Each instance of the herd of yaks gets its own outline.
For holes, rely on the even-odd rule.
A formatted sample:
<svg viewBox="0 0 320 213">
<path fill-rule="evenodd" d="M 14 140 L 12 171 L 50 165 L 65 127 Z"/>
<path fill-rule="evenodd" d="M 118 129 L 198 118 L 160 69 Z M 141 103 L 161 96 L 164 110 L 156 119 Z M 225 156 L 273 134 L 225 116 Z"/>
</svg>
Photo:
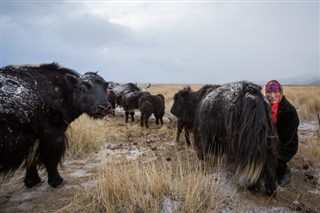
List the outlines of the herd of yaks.
<svg viewBox="0 0 320 213">
<path fill-rule="evenodd" d="M 17 169 L 24 167 L 26 171 L 24 182 L 27 187 L 33 187 L 41 182 L 38 172 L 38 167 L 44 166 L 48 174 L 48 182 L 53 188 L 58 186 L 64 181 L 57 169 L 58 165 L 62 160 L 67 146 L 66 129 L 71 122 L 84 113 L 95 118 L 102 118 L 114 110 L 116 102 L 125 109 L 126 123 L 130 114 L 134 120 L 132 109 L 139 109 L 141 113 L 140 125 L 148 127 L 148 119 L 153 112 L 157 123 L 162 123 L 165 105 L 163 94 L 152 95 L 133 84 L 120 85 L 107 82 L 95 72 L 88 72 L 82 75 L 70 69 L 61 67 L 55 63 L 36 66 L 7 66 L 0 69 L 0 173 L 7 177 L 13 174 Z M 246 81 L 240 81 L 219 85 L 206 85 L 197 91 L 193 91 L 188 87 L 184 88 L 176 93 L 174 97 L 174 102 L 170 112 L 178 118 L 177 141 L 184 127 L 187 144 L 190 145 L 189 131 L 193 130 L 194 146 L 199 158 L 205 160 L 211 156 L 225 157 L 240 184 L 247 186 L 250 190 L 257 190 L 263 181 L 267 195 L 274 195 L 276 191 L 276 171 L 277 141 L 276 132 L 272 121 L 270 107 L 264 98 L 259 85 Z M 136 87 L 137 91 L 123 92 L 125 87 Z"/>
</svg>

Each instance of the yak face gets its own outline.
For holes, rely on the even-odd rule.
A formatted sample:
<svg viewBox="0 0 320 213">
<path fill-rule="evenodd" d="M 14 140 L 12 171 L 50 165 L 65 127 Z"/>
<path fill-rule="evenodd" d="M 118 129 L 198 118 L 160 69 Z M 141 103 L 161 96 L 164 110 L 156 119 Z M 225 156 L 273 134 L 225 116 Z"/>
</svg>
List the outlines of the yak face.
<svg viewBox="0 0 320 213">
<path fill-rule="evenodd" d="M 170 111 L 171 113 L 172 114 L 179 118 L 182 118 L 186 109 L 189 106 L 187 106 L 190 95 L 192 92 L 191 88 L 190 87 L 186 87 L 175 94 L 174 98 L 174 102 Z"/>
<path fill-rule="evenodd" d="M 108 83 L 104 79 L 95 73 L 91 72 L 88 72 L 78 78 L 73 77 L 75 76 L 67 75 L 66 77 L 67 81 L 71 82 L 71 85 L 75 85 L 74 88 L 74 106 L 80 114 L 82 113 L 86 113 L 90 116 L 97 118 L 101 118 L 105 116 L 110 113 L 111 113 L 112 109 L 111 104 L 108 99 L 106 93 L 107 95 Z"/>
</svg>

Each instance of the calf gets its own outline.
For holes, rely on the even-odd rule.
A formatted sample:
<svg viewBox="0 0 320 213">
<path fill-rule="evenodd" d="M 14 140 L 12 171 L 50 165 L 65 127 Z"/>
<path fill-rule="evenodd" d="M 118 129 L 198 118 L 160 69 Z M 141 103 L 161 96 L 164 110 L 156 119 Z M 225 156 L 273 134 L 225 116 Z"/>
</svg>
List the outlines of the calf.
<svg viewBox="0 0 320 213">
<path fill-rule="evenodd" d="M 26 173 L 24 182 L 27 187 L 33 187 L 41 181 L 37 170 L 38 166 L 44 165 L 47 171 L 48 177 L 48 182 L 53 188 L 58 186 L 64 181 L 57 170 L 58 164 L 62 161 L 67 145 L 67 138 L 65 134 L 67 128 L 71 122 L 84 113 L 95 118 L 101 118 L 110 112 L 111 106 L 107 98 L 106 93 L 108 85 L 104 79 L 95 73 L 91 72 L 81 75 L 74 71 L 69 69 L 60 67 L 57 63 L 39 65 L 37 66 L 8 66 L 0 69 L 0 171 L 5 177 L 11 174 L 21 166 L 26 169 Z"/>
<path fill-rule="evenodd" d="M 163 125 L 163 118 L 165 111 L 165 100 L 163 95 L 161 94 L 157 94 L 159 95 L 147 95 L 141 98 L 139 102 L 139 109 L 141 113 L 140 123 L 141 127 L 146 126 L 144 127 L 149 128 L 148 124 L 148 120 L 152 113 L 154 114 L 156 120 L 156 124 L 158 125 L 160 120 L 161 125 L 162 123 Z"/>
<path fill-rule="evenodd" d="M 130 113 L 131 117 L 132 122 L 134 122 L 134 116 L 135 112 L 134 111 L 135 109 L 139 109 L 139 99 L 146 95 L 151 94 L 148 92 L 143 92 L 137 91 L 135 92 L 131 92 L 122 94 L 121 102 L 121 106 L 122 106 L 125 112 L 125 121 L 127 124 Z"/>
<path fill-rule="evenodd" d="M 193 131 L 193 124 L 196 110 L 199 103 L 202 98 L 207 92 L 217 88 L 220 86 L 218 85 L 205 85 L 197 91 L 196 92 L 192 91 L 190 87 L 189 86 L 184 88 L 178 92 L 174 95 L 174 102 L 170 112 L 177 117 L 178 121 L 176 140 L 176 142 L 179 142 L 179 136 L 183 129 L 185 130 L 185 137 L 187 145 L 191 145 L 189 135 L 189 131 Z"/>
</svg>

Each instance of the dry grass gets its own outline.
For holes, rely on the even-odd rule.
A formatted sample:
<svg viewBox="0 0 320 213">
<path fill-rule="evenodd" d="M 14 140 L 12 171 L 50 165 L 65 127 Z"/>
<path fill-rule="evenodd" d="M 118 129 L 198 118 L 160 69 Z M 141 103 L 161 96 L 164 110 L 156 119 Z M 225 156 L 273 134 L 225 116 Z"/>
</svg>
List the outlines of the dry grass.
<svg viewBox="0 0 320 213">
<path fill-rule="evenodd" d="M 299 116 L 301 120 L 313 120 L 317 119 L 317 113 L 320 113 L 320 86 L 312 86 L 306 85 L 302 86 L 298 85 L 292 86 L 294 85 L 283 85 L 284 94 L 291 103 L 297 108 Z M 166 113 L 170 115 L 170 109 L 173 103 L 173 97 L 176 92 L 180 90 L 187 85 L 159 85 L 155 84 L 150 88 L 150 92 L 154 94 L 161 93 L 165 96 L 166 106 Z M 190 85 L 191 88 L 196 91 L 203 85 Z"/>
<path fill-rule="evenodd" d="M 72 123 L 69 127 L 66 134 L 69 141 L 68 154 L 70 156 L 78 157 L 88 153 L 96 152 L 100 149 L 102 144 L 106 142 L 105 137 L 108 134 L 102 126 L 106 124 L 101 120 L 96 120 L 92 118 L 85 114 L 84 114 Z"/>
<path fill-rule="evenodd" d="M 224 202 L 224 198 L 219 194 L 224 180 L 215 181 L 212 176 L 206 174 L 206 168 L 200 164 L 193 153 L 185 154 L 183 158 L 180 152 L 176 152 L 177 162 L 168 162 L 163 156 L 157 157 L 157 161 L 145 162 L 140 159 L 133 161 L 124 160 L 119 162 L 102 162 L 97 174 L 94 178 L 98 185 L 92 189 L 88 189 L 87 193 L 76 194 L 74 202 L 63 211 L 71 212 L 165 212 L 164 208 L 169 208 L 166 212 L 213 212 L 220 209 Z M 146 143 L 150 132 L 158 134 L 165 140 L 166 135 L 174 141 L 175 130 L 165 127 L 155 130 L 142 130 L 137 123 L 117 126 L 113 125 L 113 117 L 108 117 L 103 120 L 94 120 L 86 116 L 82 116 L 73 123 L 68 131 L 70 142 L 68 154 L 74 157 L 81 157 L 84 153 L 97 152 L 105 143 L 127 143 L 137 134 L 146 139 L 137 143 Z M 316 112 L 320 112 L 320 86 L 284 86 L 285 94 L 289 101 L 297 108 L 301 121 L 316 120 Z M 310 164 L 317 165 L 319 170 L 318 160 L 320 156 L 319 135 L 302 140 L 296 159 L 302 159 Z M 165 96 L 166 108 L 166 115 L 174 127 L 174 119 L 170 114 L 174 94 L 186 85 L 152 85 L 149 91 L 153 94 L 161 93 Z M 191 85 L 192 89 L 197 90 L 202 85 Z M 162 205 L 167 202 L 166 207 Z"/>
<path fill-rule="evenodd" d="M 206 170 L 200 162 L 195 159 L 190 159 L 187 164 L 183 163 L 181 157 L 178 164 L 168 163 L 166 159 L 162 158 L 157 161 L 148 162 L 146 163 L 134 161 L 134 162 L 123 161 L 119 163 L 111 163 L 106 162 L 102 163 L 96 178 L 98 186 L 86 194 L 85 200 L 83 194 L 78 194 L 74 202 L 77 205 L 72 205 L 72 211 L 95 212 L 191 212 L 211 212 L 220 209 L 223 205 L 224 199 L 220 196 L 223 184 L 224 178 L 216 179 L 212 176 L 206 174 Z"/>
<path fill-rule="evenodd" d="M 320 168 L 319 160 L 320 158 L 320 151 L 319 136 L 312 136 L 314 137 L 310 137 L 303 139 L 301 139 L 299 145 L 299 150 L 296 156 L 295 157 L 301 166 L 303 166 L 307 165 L 313 167 L 315 170 L 319 170 Z"/>
<path fill-rule="evenodd" d="M 313 120 L 317 119 L 317 113 L 320 113 L 320 86 L 284 86 L 284 93 L 288 99 L 298 110 L 299 115 L 300 119 L 305 120 Z"/>
</svg>

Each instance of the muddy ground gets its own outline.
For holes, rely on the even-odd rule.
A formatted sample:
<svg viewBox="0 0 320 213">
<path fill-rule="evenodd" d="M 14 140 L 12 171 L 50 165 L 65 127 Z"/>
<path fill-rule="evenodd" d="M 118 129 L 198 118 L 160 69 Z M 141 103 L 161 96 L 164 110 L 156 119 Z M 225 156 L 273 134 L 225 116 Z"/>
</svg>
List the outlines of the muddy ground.
<svg viewBox="0 0 320 213">
<path fill-rule="evenodd" d="M 166 117 L 164 126 L 157 126 L 152 119 L 150 123 L 150 129 L 137 128 L 139 122 L 124 124 L 124 118 L 118 115 L 115 117 L 110 117 L 105 120 L 107 129 L 111 121 L 116 128 L 120 128 L 128 132 L 126 138 L 121 138 L 119 142 L 112 143 L 108 142 L 100 152 L 94 153 L 80 159 L 69 157 L 66 158 L 60 171 L 62 176 L 65 180 L 62 186 L 56 189 L 52 188 L 47 184 L 45 171 L 41 173 L 42 183 L 31 189 L 26 188 L 23 184 L 24 171 L 19 171 L 11 178 L 4 180 L 0 180 L 0 213 L 35 212 L 66 212 L 70 204 L 74 199 L 75 194 L 95 186 L 95 181 L 94 176 L 96 175 L 98 166 L 102 159 L 114 160 L 121 157 L 133 160 L 137 160 L 156 159 L 158 155 L 164 157 L 170 163 L 175 163 L 177 151 L 183 154 L 194 152 L 192 147 L 185 147 L 183 136 L 179 145 L 175 144 L 175 124 Z M 300 157 L 295 157 L 290 164 L 293 172 L 293 179 L 291 185 L 286 188 L 279 188 L 277 196 L 271 199 L 265 195 L 264 191 L 253 194 L 244 189 L 233 184 L 226 184 L 224 191 L 224 195 L 226 199 L 222 208 L 221 206 L 221 212 L 236 212 L 241 209 L 248 212 L 320 212 L 320 175 L 319 166 L 312 165 Z M 311 135 L 315 135 L 319 138 L 319 129 L 316 122 L 302 124 L 299 132 L 301 142 Z"/>
</svg>

